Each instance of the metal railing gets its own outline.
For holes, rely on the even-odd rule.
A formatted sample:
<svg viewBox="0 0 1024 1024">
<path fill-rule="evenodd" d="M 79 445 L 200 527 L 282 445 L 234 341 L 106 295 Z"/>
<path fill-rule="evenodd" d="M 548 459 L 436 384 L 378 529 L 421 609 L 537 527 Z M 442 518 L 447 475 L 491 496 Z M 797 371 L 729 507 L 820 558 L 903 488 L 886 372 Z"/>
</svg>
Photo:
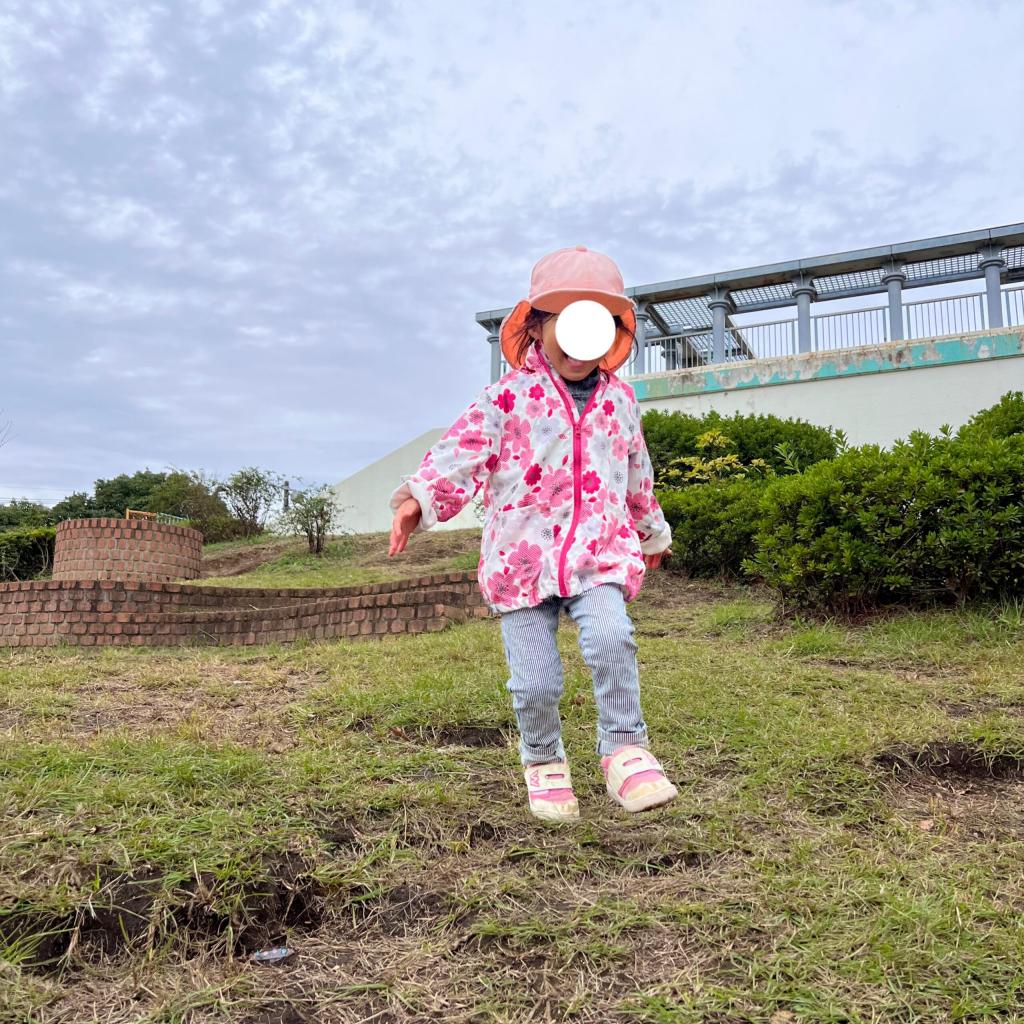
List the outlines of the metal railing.
<svg viewBox="0 0 1024 1024">
<path fill-rule="evenodd" d="M 980 292 L 935 299 L 903 303 L 904 331 L 906 339 L 936 337 L 958 333 L 982 330 L 988 326 L 985 305 L 985 295 Z"/>
<path fill-rule="evenodd" d="M 726 339 L 732 343 L 732 351 L 725 352 L 727 360 L 776 357 L 788 354 L 796 348 L 797 328 L 797 321 L 793 319 L 738 326 L 726 330 Z"/>
<path fill-rule="evenodd" d="M 985 293 L 969 293 L 903 304 L 905 340 L 945 336 L 988 329 L 986 298 Z M 824 351 L 890 342 L 889 311 L 887 305 L 811 316 L 811 351 Z M 798 352 L 798 320 L 790 319 L 755 324 L 730 326 L 725 333 L 726 343 L 725 362 L 790 356 Z M 628 363 L 624 376 L 638 376 L 642 364 L 646 373 L 659 373 L 712 365 L 713 336 L 709 332 L 648 338 L 646 359 Z M 1008 326 L 1024 326 L 1024 285 L 1002 290 L 1003 323 Z"/>
<path fill-rule="evenodd" d="M 125 518 L 129 520 L 135 519 L 140 520 L 154 521 L 166 525 L 178 525 L 185 524 L 190 521 L 186 518 L 180 517 L 165 513 L 156 513 L 142 510 L 126 509 Z"/>
<path fill-rule="evenodd" d="M 1003 293 L 1004 305 L 1004 323 L 1008 326 L 1019 326 L 1024 325 L 1024 285 L 1005 289 Z"/>
<path fill-rule="evenodd" d="M 811 316 L 813 350 L 818 351 L 847 348 L 889 341 L 888 307 L 879 306 L 858 310 Z"/>
</svg>

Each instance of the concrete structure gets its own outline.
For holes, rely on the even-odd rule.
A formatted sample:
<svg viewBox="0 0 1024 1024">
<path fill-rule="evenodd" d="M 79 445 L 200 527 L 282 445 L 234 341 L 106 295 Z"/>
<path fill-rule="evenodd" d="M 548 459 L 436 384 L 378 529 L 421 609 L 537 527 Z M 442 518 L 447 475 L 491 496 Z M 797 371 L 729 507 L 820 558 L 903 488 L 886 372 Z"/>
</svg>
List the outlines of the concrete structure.
<svg viewBox="0 0 1024 1024">
<path fill-rule="evenodd" d="M 346 528 L 358 533 L 390 531 L 393 518 L 388 505 L 389 498 L 403 476 L 412 474 L 418 467 L 424 455 L 443 434 L 446 427 L 430 430 L 372 463 L 335 486 L 332 490 L 343 510 L 341 518 Z M 478 528 L 483 524 L 476 512 L 480 501 L 473 501 L 457 517 L 444 523 L 438 523 L 435 529 L 455 529 Z"/>
<path fill-rule="evenodd" d="M 843 429 L 851 444 L 876 443 L 885 446 L 919 428 L 935 434 L 944 423 L 958 428 L 980 409 L 992 405 L 1009 390 L 1024 390 L 1024 328 L 970 333 L 959 337 L 856 347 L 836 352 L 799 354 L 781 358 L 735 363 L 636 378 L 631 382 L 642 408 L 702 415 L 713 410 L 729 416 L 736 412 L 770 414 Z"/>
</svg>

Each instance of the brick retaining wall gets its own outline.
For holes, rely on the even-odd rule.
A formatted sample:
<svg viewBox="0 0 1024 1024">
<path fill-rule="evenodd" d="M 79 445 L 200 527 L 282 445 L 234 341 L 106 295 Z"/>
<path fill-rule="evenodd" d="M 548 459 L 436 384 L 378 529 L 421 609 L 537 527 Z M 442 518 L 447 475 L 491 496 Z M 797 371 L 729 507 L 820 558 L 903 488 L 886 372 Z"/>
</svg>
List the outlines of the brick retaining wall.
<svg viewBox="0 0 1024 1024">
<path fill-rule="evenodd" d="M 452 573 L 357 587 L 320 589 L 282 589 L 206 587 L 175 583 L 111 580 L 52 580 L 0 584 L 0 646 L 50 646 L 55 644 L 156 646 L 192 644 L 235 645 L 293 641 L 300 638 L 366 637 L 440 630 L 453 623 L 491 614 L 478 589 L 475 573 Z"/>
<path fill-rule="evenodd" d="M 56 531 L 53 577 L 54 581 L 75 580 L 133 580 L 158 582 L 199 578 L 203 535 L 197 530 L 152 521 L 107 518 L 69 520 L 58 524 Z"/>
</svg>

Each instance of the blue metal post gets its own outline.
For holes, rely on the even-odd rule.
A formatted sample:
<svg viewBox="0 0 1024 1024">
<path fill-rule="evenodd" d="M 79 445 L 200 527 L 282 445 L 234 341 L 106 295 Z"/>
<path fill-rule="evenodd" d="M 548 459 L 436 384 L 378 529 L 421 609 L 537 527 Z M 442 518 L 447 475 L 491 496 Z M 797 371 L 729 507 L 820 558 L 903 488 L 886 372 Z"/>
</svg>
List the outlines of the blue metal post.
<svg viewBox="0 0 1024 1024">
<path fill-rule="evenodd" d="M 636 333 L 637 353 L 634 364 L 634 374 L 640 375 L 648 372 L 647 359 L 648 354 L 647 347 L 647 336 L 650 319 L 647 303 L 638 302 L 636 313 Z"/>
<path fill-rule="evenodd" d="M 712 313 L 712 363 L 724 363 L 726 356 L 725 335 L 727 314 L 732 311 L 733 305 L 727 289 L 717 288 L 712 293 L 707 304 Z"/>
<path fill-rule="evenodd" d="M 988 320 L 987 326 L 991 328 L 1003 326 L 1003 313 L 1001 303 L 1001 273 L 1007 264 L 1002 255 L 1002 248 L 998 245 L 990 245 L 980 250 L 981 260 L 979 266 L 984 271 L 985 277 Z"/>
<path fill-rule="evenodd" d="M 800 275 L 793 280 L 792 294 L 797 299 L 798 325 L 798 351 L 802 353 L 812 351 L 810 304 L 817 295 L 810 278 L 805 275 Z"/>
<path fill-rule="evenodd" d="M 488 341 L 491 347 L 491 358 L 490 373 L 491 383 L 496 382 L 501 376 L 501 364 L 502 354 L 500 346 L 500 339 L 498 333 L 489 333 L 488 337 Z"/>
<path fill-rule="evenodd" d="M 884 269 L 881 282 L 886 285 L 888 293 L 889 315 L 889 340 L 904 340 L 904 328 L 902 298 L 902 287 L 907 279 L 902 262 L 894 261 Z"/>
</svg>

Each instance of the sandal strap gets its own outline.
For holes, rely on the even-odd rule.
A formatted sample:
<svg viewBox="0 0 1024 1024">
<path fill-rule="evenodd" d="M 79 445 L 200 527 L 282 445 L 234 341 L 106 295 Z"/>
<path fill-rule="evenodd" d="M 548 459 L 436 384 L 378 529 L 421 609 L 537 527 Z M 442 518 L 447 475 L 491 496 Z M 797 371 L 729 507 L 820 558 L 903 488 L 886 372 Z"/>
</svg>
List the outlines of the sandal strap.
<svg viewBox="0 0 1024 1024">
<path fill-rule="evenodd" d="M 608 773 L 615 772 L 620 785 L 632 777 L 642 772 L 654 770 L 663 771 L 662 766 L 650 751 L 645 748 L 631 746 L 616 752 L 608 764 Z"/>
<path fill-rule="evenodd" d="M 572 789 L 572 781 L 568 763 L 562 762 L 528 766 L 524 773 L 527 787 L 530 792 L 537 792 L 552 789 Z"/>
</svg>

